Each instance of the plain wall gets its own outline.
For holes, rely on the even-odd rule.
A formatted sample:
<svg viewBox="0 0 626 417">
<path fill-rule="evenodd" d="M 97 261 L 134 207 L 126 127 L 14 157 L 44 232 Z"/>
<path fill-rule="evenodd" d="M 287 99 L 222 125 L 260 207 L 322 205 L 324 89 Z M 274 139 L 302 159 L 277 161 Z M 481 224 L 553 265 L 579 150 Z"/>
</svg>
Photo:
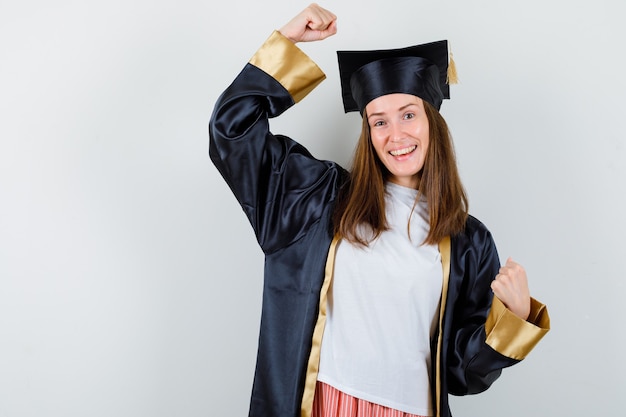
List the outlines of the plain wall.
<svg viewBox="0 0 626 417">
<path fill-rule="evenodd" d="M 284 0 L 213 2 L 206 0 L 0 1 L 0 417 L 145 416 L 247 416 L 258 334 L 263 258 L 247 220 L 208 157 L 207 123 L 215 100 L 274 29 L 279 28 L 309 3 Z M 295 137 L 318 157 L 348 163 L 360 126 L 358 115 L 342 112 L 335 50 L 393 48 L 448 38 L 461 77 L 442 109 L 454 136 L 463 181 L 469 193 L 471 212 L 492 230 L 503 262 L 510 255 L 527 267 L 532 294 L 550 307 L 553 329 L 524 362 L 507 370 L 487 393 L 452 400 L 454 416 L 578 416 L 619 414 L 626 388 L 623 320 L 626 316 L 624 251 L 626 154 L 623 127 L 625 115 L 624 3 L 620 0 L 434 1 L 340 1 L 321 2 L 339 16 L 339 33 L 328 41 L 300 45 L 329 76 L 311 95 L 271 124 L 274 131 Z"/>
</svg>

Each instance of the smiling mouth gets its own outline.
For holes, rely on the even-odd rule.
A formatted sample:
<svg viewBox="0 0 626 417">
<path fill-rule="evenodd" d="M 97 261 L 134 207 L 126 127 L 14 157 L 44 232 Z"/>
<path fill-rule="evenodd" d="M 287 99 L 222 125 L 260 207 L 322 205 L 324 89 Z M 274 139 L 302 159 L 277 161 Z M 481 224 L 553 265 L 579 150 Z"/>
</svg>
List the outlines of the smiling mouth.
<svg viewBox="0 0 626 417">
<path fill-rule="evenodd" d="M 408 154 L 414 151 L 417 147 L 417 145 L 415 145 L 401 149 L 390 151 L 388 152 L 393 156 L 400 156 Z"/>
</svg>

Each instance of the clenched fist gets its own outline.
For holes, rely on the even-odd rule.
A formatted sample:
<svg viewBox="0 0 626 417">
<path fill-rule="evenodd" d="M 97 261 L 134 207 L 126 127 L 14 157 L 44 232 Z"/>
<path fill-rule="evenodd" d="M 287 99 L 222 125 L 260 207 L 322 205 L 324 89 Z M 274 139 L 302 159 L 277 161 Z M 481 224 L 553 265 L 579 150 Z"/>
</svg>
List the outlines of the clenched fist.
<svg viewBox="0 0 626 417">
<path fill-rule="evenodd" d="M 295 43 L 300 42 L 308 42 L 322 40 L 337 33 L 337 27 L 336 22 L 337 18 L 334 14 L 313 2 L 278 31 L 283 35 Z"/>
<path fill-rule="evenodd" d="M 526 273 L 523 267 L 508 257 L 506 264 L 500 268 L 498 275 L 495 278 L 491 285 L 494 295 L 498 297 L 508 309 L 518 316 L 525 320 L 529 317 L 531 305 L 529 288 Z"/>
</svg>

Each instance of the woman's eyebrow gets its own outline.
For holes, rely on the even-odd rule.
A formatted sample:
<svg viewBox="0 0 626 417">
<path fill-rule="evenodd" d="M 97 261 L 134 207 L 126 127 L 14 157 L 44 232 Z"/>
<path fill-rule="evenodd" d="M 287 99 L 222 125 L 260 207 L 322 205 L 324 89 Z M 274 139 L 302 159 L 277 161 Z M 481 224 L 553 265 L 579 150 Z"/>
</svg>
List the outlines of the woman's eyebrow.
<svg viewBox="0 0 626 417">
<path fill-rule="evenodd" d="M 417 103 L 408 103 L 398 108 L 398 111 L 402 111 L 412 106 L 417 106 Z M 375 116 L 380 116 L 385 114 L 387 112 L 383 111 L 379 111 L 381 112 L 377 112 L 369 114 L 368 115 L 368 119 Z"/>
</svg>

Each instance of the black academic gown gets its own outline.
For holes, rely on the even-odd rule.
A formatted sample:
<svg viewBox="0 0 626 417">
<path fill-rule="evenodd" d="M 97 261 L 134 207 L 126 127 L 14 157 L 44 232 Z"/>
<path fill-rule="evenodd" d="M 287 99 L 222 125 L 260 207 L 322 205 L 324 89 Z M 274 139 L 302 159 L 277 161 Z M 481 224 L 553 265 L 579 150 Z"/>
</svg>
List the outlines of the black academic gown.
<svg viewBox="0 0 626 417">
<path fill-rule="evenodd" d="M 288 137 L 274 134 L 269 130 L 269 119 L 278 116 L 304 97 L 325 78 L 321 70 L 298 48 L 275 31 L 217 100 L 209 125 L 211 159 L 235 195 L 252 226 L 259 244 L 265 255 L 264 286 L 258 352 L 249 416 L 254 417 L 309 417 L 314 393 L 325 314 L 326 293 L 332 278 L 332 268 L 337 241 L 332 234 L 331 215 L 338 190 L 347 178 L 347 172 L 337 163 L 315 159 L 304 147 Z M 440 246 L 444 278 L 438 331 L 433 339 L 432 354 L 433 403 L 438 416 L 450 416 L 447 394 L 464 395 L 485 391 L 500 374 L 502 369 L 521 361 L 549 328 L 549 318 L 544 306 L 533 300 L 529 322 L 517 318 L 493 297 L 490 285 L 500 266 L 495 244 L 488 230 L 476 218 L 470 217 L 462 234 L 444 240 Z"/>
</svg>

